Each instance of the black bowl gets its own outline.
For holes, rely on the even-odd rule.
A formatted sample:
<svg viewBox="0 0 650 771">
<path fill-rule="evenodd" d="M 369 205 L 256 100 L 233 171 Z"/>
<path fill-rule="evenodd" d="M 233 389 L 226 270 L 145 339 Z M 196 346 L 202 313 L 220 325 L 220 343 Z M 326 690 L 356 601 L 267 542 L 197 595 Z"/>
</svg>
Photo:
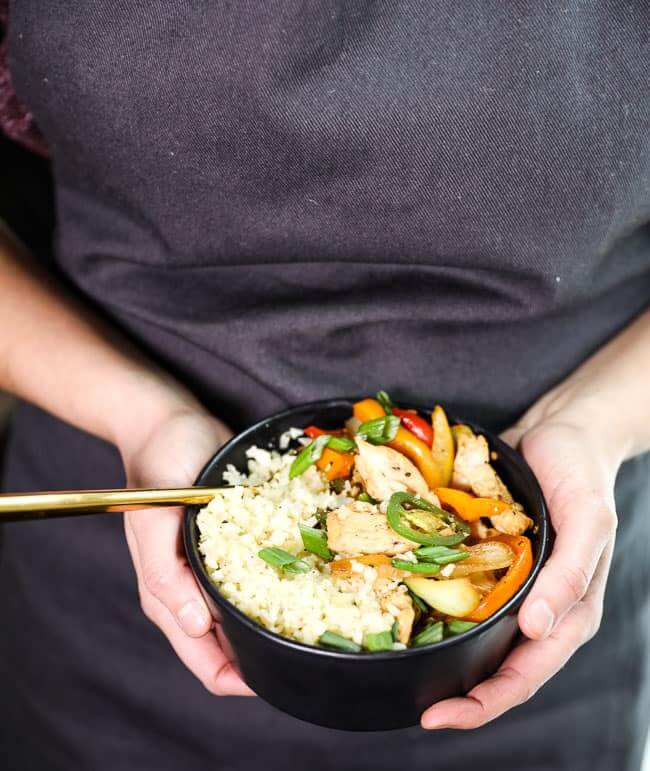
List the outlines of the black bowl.
<svg viewBox="0 0 650 771">
<path fill-rule="evenodd" d="M 290 640 L 269 631 L 246 616 L 221 595 L 206 573 L 198 548 L 197 507 L 187 508 L 184 523 L 184 539 L 187 558 L 216 621 L 217 636 L 224 650 L 249 686 L 264 700 L 283 711 L 306 721 L 328 727 L 360 731 L 397 729 L 417 724 L 424 709 L 441 699 L 464 694 L 480 681 L 495 672 L 511 647 L 518 630 L 516 613 L 546 559 L 550 546 L 550 525 L 542 492 L 532 472 L 520 454 L 492 434 L 470 423 L 473 430 L 486 436 L 491 449 L 498 454 L 495 466 L 516 499 L 521 502 L 538 527 L 532 538 L 534 560 L 531 575 L 512 599 L 489 619 L 464 634 L 424 647 L 395 652 L 354 654 L 331 651 Z M 246 467 L 246 449 L 252 445 L 274 449 L 280 435 L 288 429 L 313 424 L 328 428 L 338 427 L 351 416 L 353 402 L 347 398 L 305 404 L 277 414 L 250 427 L 222 447 L 204 468 L 197 480 L 198 485 L 221 485 L 227 464 L 231 464 L 243 471 Z"/>
</svg>

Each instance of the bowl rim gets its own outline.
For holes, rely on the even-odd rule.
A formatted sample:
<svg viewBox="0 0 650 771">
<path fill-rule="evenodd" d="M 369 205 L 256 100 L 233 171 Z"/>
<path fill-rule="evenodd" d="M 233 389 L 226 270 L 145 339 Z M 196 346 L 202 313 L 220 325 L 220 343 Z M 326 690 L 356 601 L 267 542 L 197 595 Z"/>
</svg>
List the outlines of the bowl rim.
<svg viewBox="0 0 650 771">
<path fill-rule="evenodd" d="M 528 478 L 539 504 L 541 515 L 538 534 L 540 547 L 528 577 L 519 589 L 496 613 L 467 631 L 428 645 L 407 648 L 403 650 L 375 652 L 362 651 L 354 653 L 329 649 L 297 641 L 270 630 L 247 615 L 220 593 L 216 585 L 209 577 L 198 548 L 198 539 L 193 538 L 193 526 L 201 506 L 186 506 L 183 518 L 183 539 L 186 556 L 195 578 L 213 601 L 224 611 L 234 617 L 251 631 L 260 635 L 273 645 L 280 645 L 299 654 L 354 661 L 390 661 L 430 654 L 479 636 L 516 610 L 530 590 L 549 555 L 552 537 L 551 523 L 546 502 L 539 483 L 532 470 L 520 452 L 506 444 L 499 436 L 470 421 L 459 420 L 455 414 L 444 409 L 456 422 L 466 424 L 476 433 L 485 435 L 491 450 L 507 454 L 511 457 L 519 473 Z M 235 445 L 271 422 L 288 418 L 299 410 L 310 408 L 315 410 L 350 405 L 360 398 L 338 397 L 301 403 L 261 419 L 231 438 L 216 451 L 201 469 L 194 484 L 203 485 L 202 479 L 212 465 Z M 415 405 L 418 412 L 431 411 Z"/>
</svg>

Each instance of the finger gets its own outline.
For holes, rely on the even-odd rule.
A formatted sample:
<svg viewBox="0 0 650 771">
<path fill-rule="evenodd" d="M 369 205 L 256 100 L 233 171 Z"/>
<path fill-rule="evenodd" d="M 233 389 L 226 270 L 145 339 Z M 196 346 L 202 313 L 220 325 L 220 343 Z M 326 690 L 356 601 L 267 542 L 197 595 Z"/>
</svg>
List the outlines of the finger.
<svg viewBox="0 0 650 771">
<path fill-rule="evenodd" d="M 254 696 L 254 692 L 245 684 L 221 649 L 213 631 L 198 639 L 189 638 L 178 626 L 174 618 L 164 605 L 159 603 L 159 612 L 153 611 L 155 623 L 169 641 L 176 654 L 188 669 L 199 679 L 206 689 L 215 695 L 223 696 L 227 695 Z"/>
<path fill-rule="evenodd" d="M 518 447 L 524 434 L 526 433 L 526 429 L 519 425 L 515 425 L 500 434 L 500 438 L 514 449 Z"/>
<path fill-rule="evenodd" d="M 180 539 L 181 512 L 177 509 L 158 509 L 128 513 L 125 519 L 132 533 L 137 553 L 140 585 L 167 608 L 183 632 L 191 637 L 201 637 L 208 632 L 212 624 L 211 616 L 183 554 Z"/>
<path fill-rule="evenodd" d="M 540 573 L 519 614 L 519 623 L 523 633 L 531 639 L 542 639 L 550 634 L 555 626 L 569 610 L 585 596 L 603 552 L 615 529 L 615 515 L 599 495 L 584 492 L 567 494 L 560 491 L 549 502 L 551 517 L 556 529 L 556 539 L 552 554 Z"/>
<path fill-rule="evenodd" d="M 245 696 L 254 694 L 241 679 L 221 649 L 214 633 L 209 633 L 198 639 L 189 638 L 179 627 L 177 622 L 168 609 L 144 588 L 143 607 L 146 606 L 146 613 L 150 620 L 158 627 L 168 640 L 176 654 L 184 664 L 210 692 L 216 695 L 238 695 Z M 132 528 L 127 524 L 126 528 L 127 538 L 132 551 L 134 567 L 139 584 L 141 583 L 141 566 Z"/>
<path fill-rule="evenodd" d="M 600 623 L 605 585 L 613 546 L 609 544 L 602 557 L 587 596 L 561 622 L 551 636 L 543 640 L 528 640 L 515 647 L 495 674 L 471 690 L 466 697 L 447 699 L 432 706 L 422 716 L 422 727 L 429 729 L 447 728 L 466 729 L 476 728 L 494 719 L 508 710 L 523 703 L 532 697 L 542 685 L 562 668 L 577 648 L 593 637 Z"/>
</svg>

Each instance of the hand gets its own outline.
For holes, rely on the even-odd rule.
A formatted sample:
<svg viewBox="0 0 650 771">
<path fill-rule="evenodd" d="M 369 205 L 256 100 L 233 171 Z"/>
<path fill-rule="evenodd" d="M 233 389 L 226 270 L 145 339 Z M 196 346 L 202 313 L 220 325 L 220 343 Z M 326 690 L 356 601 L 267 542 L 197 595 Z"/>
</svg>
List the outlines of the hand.
<svg viewBox="0 0 650 771">
<path fill-rule="evenodd" d="M 506 433 L 505 439 L 519 446 L 538 479 L 546 498 L 556 536 L 553 552 L 537 579 L 518 615 L 519 626 L 527 638 L 513 649 L 494 676 L 474 687 L 465 697 L 447 699 L 432 706 L 422 716 L 423 728 L 477 728 L 531 698 L 544 683 L 560 670 L 577 649 L 593 637 L 600 626 L 605 588 L 613 550 L 616 526 L 613 491 L 615 477 L 622 455 L 594 428 L 587 409 L 566 407 L 556 413 L 549 409 L 547 402 L 541 402 L 526 415 L 518 425 Z"/>
<path fill-rule="evenodd" d="M 182 509 L 162 509 L 127 512 L 124 517 L 126 536 L 135 569 L 141 605 L 145 614 L 166 636 L 179 658 L 210 692 L 216 695 L 249 695 L 253 694 L 235 672 L 219 646 L 215 635 L 211 616 L 185 559 L 181 539 Z M 178 487 L 192 485 L 204 464 L 221 444 L 230 437 L 230 432 L 221 422 L 198 410 L 184 409 L 157 423 L 145 436 L 121 449 L 129 486 L 143 487 Z"/>
</svg>

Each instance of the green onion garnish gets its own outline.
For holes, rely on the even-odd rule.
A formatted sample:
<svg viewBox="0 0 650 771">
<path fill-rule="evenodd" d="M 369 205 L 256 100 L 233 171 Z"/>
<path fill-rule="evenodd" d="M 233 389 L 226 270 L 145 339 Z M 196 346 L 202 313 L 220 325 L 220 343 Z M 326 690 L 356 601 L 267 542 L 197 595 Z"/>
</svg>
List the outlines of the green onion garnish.
<svg viewBox="0 0 650 771">
<path fill-rule="evenodd" d="M 393 407 L 395 406 L 387 392 L 381 389 L 376 395 L 377 400 L 383 408 L 387 415 L 391 415 Z"/>
<path fill-rule="evenodd" d="M 430 547 L 422 547 L 414 552 L 417 559 L 423 562 L 431 562 L 440 565 L 445 565 L 465 559 L 470 556 L 470 552 L 458 549 L 453 549 L 443 546 L 434 546 Z"/>
<path fill-rule="evenodd" d="M 465 540 L 469 536 L 470 532 L 468 525 L 462 520 L 423 499 L 404 492 L 396 492 L 390 498 L 387 509 L 387 519 L 392 529 L 404 538 L 426 546 L 454 546 Z M 434 532 L 427 533 L 411 528 L 402 521 L 408 512 L 404 507 L 405 503 L 415 509 L 420 509 L 426 512 L 434 513 L 438 519 L 447 525 L 454 525 L 456 533 L 446 536 L 441 536 Z"/>
<path fill-rule="evenodd" d="M 361 438 L 375 445 L 382 445 L 394 440 L 400 425 L 400 418 L 391 414 L 364 422 L 360 425 L 357 431 L 357 435 Z"/>
<path fill-rule="evenodd" d="M 363 492 L 358 495 L 357 500 L 363 502 L 374 504 L 378 502 L 367 493 Z"/>
<path fill-rule="evenodd" d="M 476 622 L 465 621 L 459 620 L 453 620 L 448 622 L 447 621 L 446 629 L 447 633 L 451 635 L 456 635 L 461 634 L 477 626 Z"/>
<path fill-rule="evenodd" d="M 442 621 L 438 621 L 428 626 L 412 639 L 412 646 L 416 647 L 430 644 L 440 642 L 443 638 L 444 625 Z"/>
<path fill-rule="evenodd" d="M 308 468 L 319 460 L 330 439 L 329 435 L 323 435 L 318 437 L 300 451 L 292 463 L 289 472 L 289 479 L 291 480 L 305 472 Z"/>
<path fill-rule="evenodd" d="M 393 642 L 398 642 L 399 640 L 399 621 L 395 620 L 391 628 L 391 635 Z"/>
<path fill-rule="evenodd" d="M 309 551 L 326 560 L 331 560 L 334 556 L 328 547 L 327 534 L 325 531 L 308 526 L 299 522 L 299 528 L 305 550 Z"/>
<path fill-rule="evenodd" d="M 262 549 L 258 552 L 258 556 L 273 567 L 293 573 L 307 573 L 311 568 L 308 563 L 292 554 L 280 548 L 274 547 L 270 547 Z"/>
<path fill-rule="evenodd" d="M 426 614 L 429 612 L 429 609 L 425 602 L 417 595 L 414 593 L 407 587 L 408 593 L 412 600 L 413 604 L 421 613 Z"/>
<path fill-rule="evenodd" d="M 327 447 L 338 452 L 351 452 L 356 449 L 356 445 L 354 441 L 347 437 L 342 437 L 331 435 L 328 440 Z"/>
<path fill-rule="evenodd" d="M 435 575 L 441 570 L 440 565 L 426 562 L 412 562 L 394 557 L 391 562 L 392 566 L 397 569 L 425 575 Z"/>
<path fill-rule="evenodd" d="M 373 652 L 392 650 L 393 646 L 393 640 L 392 631 L 385 631 L 377 633 L 370 633 L 366 634 L 364 642 L 367 650 Z"/>
<path fill-rule="evenodd" d="M 361 647 L 354 642 L 342 636 L 330 631 L 326 631 L 321 636 L 318 641 L 321 646 L 347 652 L 357 653 L 361 651 Z"/>
</svg>

